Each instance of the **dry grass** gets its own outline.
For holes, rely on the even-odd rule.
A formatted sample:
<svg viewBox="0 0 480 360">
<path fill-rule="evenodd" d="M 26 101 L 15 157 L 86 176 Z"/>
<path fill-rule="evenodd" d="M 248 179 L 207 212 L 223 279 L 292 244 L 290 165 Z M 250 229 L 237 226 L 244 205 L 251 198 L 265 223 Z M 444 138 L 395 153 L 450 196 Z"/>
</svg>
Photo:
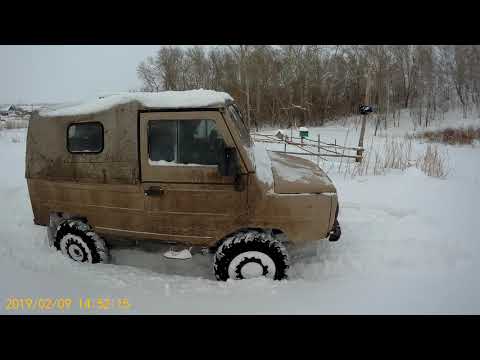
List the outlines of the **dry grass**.
<svg viewBox="0 0 480 360">
<path fill-rule="evenodd" d="M 412 140 L 404 138 L 386 138 L 382 144 L 373 144 L 373 137 L 372 141 L 366 149 L 364 153 L 364 157 L 360 163 L 345 163 L 344 175 L 356 176 L 377 175 L 384 175 L 387 169 L 397 169 L 404 170 L 415 163 L 412 159 Z"/>
<path fill-rule="evenodd" d="M 371 175 L 384 175 L 389 169 L 395 169 L 403 171 L 410 167 L 415 166 L 429 176 L 443 178 L 448 174 L 447 159 L 447 153 L 442 151 L 436 146 L 428 145 L 425 151 L 416 156 L 413 150 L 413 139 L 404 137 L 406 138 L 388 138 L 380 144 L 373 144 L 373 140 L 366 148 L 362 162 L 358 163 L 352 162 L 342 162 L 337 171 L 341 173 L 346 177 L 364 176 Z"/>
<path fill-rule="evenodd" d="M 429 144 L 425 152 L 418 157 L 415 166 L 429 176 L 444 178 L 448 175 L 447 154 L 443 154 L 439 151 L 438 146 L 433 146 Z"/>
<path fill-rule="evenodd" d="M 467 128 L 448 128 L 440 130 L 432 131 L 424 131 L 414 136 L 417 138 L 422 138 L 428 140 L 426 141 L 443 143 L 453 145 L 471 145 L 476 140 L 480 140 L 480 128 L 475 128 L 471 126 Z"/>
</svg>

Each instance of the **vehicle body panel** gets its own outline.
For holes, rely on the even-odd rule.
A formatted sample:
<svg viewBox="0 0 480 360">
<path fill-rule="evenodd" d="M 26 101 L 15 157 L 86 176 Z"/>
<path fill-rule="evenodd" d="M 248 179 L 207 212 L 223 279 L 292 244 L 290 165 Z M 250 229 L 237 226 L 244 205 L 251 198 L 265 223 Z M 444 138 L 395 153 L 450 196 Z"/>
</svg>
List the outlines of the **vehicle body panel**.
<svg viewBox="0 0 480 360">
<path fill-rule="evenodd" d="M 26 176 L 35 223 L 48 226 L 50 213 L 65 213 L 86 218 L 95 231 L 104 236 L 113 235 L 128 238 L 162 240 L 202 246 L 214 246 L 227 235 L 246 228 L 276 229 L 286 234 L 290 242 L 295 243 L 326 238 L 333 225 L 337 199 L 335 188 L 326 175 L 306 160 L 282 156 L 272 156 L 272 166 L 279 162 L 284 167 L 309 169 L 311 176 L 307 179 L 287 179 L 274 170 L 275 184 L 274 188 L 260 181 L 256 175 L 252 149 L 242 143 L 239 132 L 225 107 L 219 106 L 202 109 L 156 109 L 148 108 L 133 100 L 93 114 L 49 117 L 35 114 L 30 122 L 27 139 Z M 240 190 L 236 188 L 234 176 L 221 176 L 215 166 L 150 166 L 148 159 L 146 127 L 149 120 L 176 119 L 199 119 L 213 120 L 227 145 L 237 148 L 241 181 L 246 185 Z M 104 129 L 104 150 L 97 154 L 72 154 L 67 151 L 66 135 L 69 124 L 83 122 L 100 122 Z M 161 189 L 161 195 L 146 196 L 145 191 Z"/>
</svg>

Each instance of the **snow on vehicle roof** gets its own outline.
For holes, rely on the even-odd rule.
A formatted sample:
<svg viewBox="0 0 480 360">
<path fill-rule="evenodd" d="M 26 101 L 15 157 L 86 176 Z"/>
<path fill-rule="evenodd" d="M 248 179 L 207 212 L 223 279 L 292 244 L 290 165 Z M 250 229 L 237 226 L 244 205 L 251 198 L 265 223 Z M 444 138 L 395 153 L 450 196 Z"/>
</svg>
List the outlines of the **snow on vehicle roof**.
<svg viewBox="0 0 480 360">
<path fill-rule="evenodd" d="M 209 90 L 200 89 L 196 90 L 180 91 L 146 92 L 122 93 L 105 96 L 87 102 L 74 104 L 65 105 L 55 108 L 46 109 L 40 111 L 40 116 L 50 117 L 59 116 L 68 116 L 85 115 L 99 112 L 107 110 L 118 105 L 136 101 L 140 102 L 145 108 L 187 108 L 220 106 L 225 104 L 226 101 L 233 101 L 233 99 L 228 93 Z"/>
</svg>

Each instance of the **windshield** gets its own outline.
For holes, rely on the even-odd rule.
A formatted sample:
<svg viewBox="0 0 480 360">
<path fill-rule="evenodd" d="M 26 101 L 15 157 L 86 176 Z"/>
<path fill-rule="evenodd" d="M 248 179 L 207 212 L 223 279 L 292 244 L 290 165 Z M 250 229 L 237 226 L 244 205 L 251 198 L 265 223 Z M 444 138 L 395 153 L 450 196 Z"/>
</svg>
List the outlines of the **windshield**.
<svg viewBox="0 0 480 360">
<path fill-rule="evenodd" d="M 239 111 L 238 107 L 234 104 L 228 106 L 228 110 L 230 114 L 231 117 L 235 123 L 236 126 L 240 133 L 240 137 L 244 145 L 245 145 L 250 148 L 251 144 L 250 132 L 245 123 L 240 111 Z"/>
</svg>

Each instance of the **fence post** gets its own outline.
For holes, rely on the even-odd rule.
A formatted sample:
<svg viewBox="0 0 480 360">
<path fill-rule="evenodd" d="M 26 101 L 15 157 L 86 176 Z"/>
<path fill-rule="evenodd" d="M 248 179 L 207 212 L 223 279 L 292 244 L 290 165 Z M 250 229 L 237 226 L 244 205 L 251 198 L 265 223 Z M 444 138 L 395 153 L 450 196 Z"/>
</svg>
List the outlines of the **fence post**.
<svg viewBox="0 0 480 360">
<path fill-rule="evenodd" d="M 319 165 L 319 163 L 320 155 L 319 157 L 320 151 L 320 134 L 318 134 L 318 150 L 317 161 L 317 165 Z"/>
<path fill-rule="evenodd" d="M 362 124 L 359 141 L 358 146 L 360 149 L 357 150 L 357 156 L 358 156 L 355 161 L 357 162 L 361 162 L 362 161 L 363 153 L 363 143 L 365 131 L 366 123 L 366 114 L 362 114 Z M 366 77 L 366 88 L 364 101 L 364 105 L 368 106 L 369 102 L 370 88 L 371 84 L 370 73 L 371 69 L 368 66 Z"/>
<path fill-rule="evenodd" d="M 358 156 L 355 161 L 357 162 L 361 162 L 363 154 L 363 143 L 365 131 L 366 123 L 366 114 L 364 115 L 362 115 L 362 124 L 359 141 L 358 146 L 360 149 L 357 150 L 357 156 Z"/>
</svg>

